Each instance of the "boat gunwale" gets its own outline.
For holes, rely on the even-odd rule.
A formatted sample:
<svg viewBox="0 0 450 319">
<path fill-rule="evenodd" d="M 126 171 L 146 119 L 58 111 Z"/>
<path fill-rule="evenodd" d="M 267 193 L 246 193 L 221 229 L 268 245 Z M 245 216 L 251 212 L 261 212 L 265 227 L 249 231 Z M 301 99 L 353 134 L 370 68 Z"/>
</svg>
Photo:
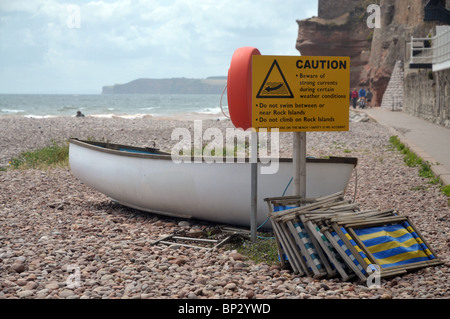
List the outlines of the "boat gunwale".
<svg viewBox="0 0 450 319">
<path fill-rule="evenodd" d="M 120 156 L 149 159 L 164 160 L 173 160 L 172 155 L 169 153 L 161 151 L 155 148 L 146 148 L 127 145 L 96 141 L 81 140 L 77 138 L 69 138 L 69 143 L 96 151 Z M 322 163 L 345 164 L 352 164 L 356 166 L 358 162 L 358 158 L 352 157 L 330 157 L 328 158 L 306 158 L 307 162 L 312 163 Z M 215 162 L 221 163 L 218 159 L 222 159 L 224 164 L 229 163 L 231 158 L 238 163 L 244 163 L 237 158 L 225 157 L 202 157 L 203 161 L 208 163 Z M 186 163 L 198 163 L 198 159 L 193 156 L 178 156 L 175 160 Z M 292 162 L 293 158 L 278 158 L 278 162 Z M 274 160 L 273 158 L 263 159 L 259 158 L 258 160 L 264 164 Z M 147 152 L 145 153 L 136 153 L 118 150 L 121 148 L 134 151 Z M 245 163 L 249 163 L 252 160 L 249 158 L 245 158 Z M 149 154 L 148 152 L 156 153 L 154 154 Z"/>
</svg>

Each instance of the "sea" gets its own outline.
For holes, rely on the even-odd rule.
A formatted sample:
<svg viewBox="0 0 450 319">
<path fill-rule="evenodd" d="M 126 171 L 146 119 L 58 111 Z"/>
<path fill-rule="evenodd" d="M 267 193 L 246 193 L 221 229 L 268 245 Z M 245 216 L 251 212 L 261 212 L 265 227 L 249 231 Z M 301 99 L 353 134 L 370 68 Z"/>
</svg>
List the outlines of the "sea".
<svg viewBox="0 0 450 319">
<path fill-rule="evenodd" d="M 222 117 L 229 114 L 226 95 L 204 94 L 116 94 L 109 95 L 95 94 L 88 95 L 79 94 L 0 94 L 0 117 L 8 117 L 15 116 L 31 118 L 42 118 L 75 116 L 78 110 L 86 116 L 97 117 L 114 117 L 135 118 L 147 116 L 178 116 L 198 114 L 203 115 L 215 115 Z"/>
</svg>

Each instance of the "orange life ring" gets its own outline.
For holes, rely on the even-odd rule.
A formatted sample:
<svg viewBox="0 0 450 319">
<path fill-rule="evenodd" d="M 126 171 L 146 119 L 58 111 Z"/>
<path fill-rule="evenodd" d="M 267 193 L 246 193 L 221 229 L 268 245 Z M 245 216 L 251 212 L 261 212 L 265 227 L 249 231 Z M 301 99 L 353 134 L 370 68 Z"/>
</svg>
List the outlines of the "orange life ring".
<svg viewBox="0 0 450 319">
<path fill-rule="evenodd" d="M 231 120 L 235 127 L 245 130 L 252 127 L 252 55 L 262 55 L 258 49 L 251 47 L 243 47 L 238 49 L 237 49 L 233 55 L 230 67 L 228 72 L 227 89 L 228 106 Z"/>
</svg>

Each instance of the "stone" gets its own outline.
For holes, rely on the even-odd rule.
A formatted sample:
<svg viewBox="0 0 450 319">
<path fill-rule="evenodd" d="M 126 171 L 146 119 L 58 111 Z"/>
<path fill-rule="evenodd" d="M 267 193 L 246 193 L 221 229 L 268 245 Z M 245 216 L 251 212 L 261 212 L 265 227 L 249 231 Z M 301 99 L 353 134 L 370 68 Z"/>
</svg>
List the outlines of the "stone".
<svg viewBox="0 0 450 319">
<path fill-rule="evenodd" d="M 182 227 L 186 227 L 190 226 L 190 223 L 187 221 L 180 221 L 178 224 L 178 226 Z"/>
<path fill-rule="evenodd" d="M 17 280 L 17 285 L 20 286 L 25 286 L 27 284 L 27 280 L 22 278 L 21 278 Z"/>
<path fill-rule="evenodd" d="M 48 295 L 50 290 L 48 289 L 44 289 L 37 291 L 36 296 L 37 299 L 43 299 Z"/>
<path fill-rule="evenodd" d="M 330 290 L 330 287 L 324 283 L 321 283 L 320 286 L 320 288 L 322 288 L 326 291 Z"/>
<path fill-rule="evenodd" d="M 195 279 L 195 283 L 197 284 L 206 285 L 207 281 L 208 280 L 204 277 L 199 277 Z"/>
<path fill-rule="evenodd" d="M 26 269 L 25 265 L 22 263 L 16 263 L 11 266 L 12 270 L 13 270 L 18 273 L 21 273 L 25 271 Z"/>
<path fill-rule="evenodd" d="M 64 289 L 62 290 L 58 293 L 58 295 L 59 297 L 64 298 L 64 299 L 69 297 L 75 294 L 74 293 L 72 290 L 68 289 Z"/>
<path fill-rule="evenodd" d="M 45 286 L 46 289 L 52 290 L 59 289 L 59 283 L 57 282 L 52 282 L 46 285 Z"/>
<path fill-rule="evenodd" d="M 48 241 L 49 239 L 49 237 L 47 236 L 44 236 L 40 237 L 41 238 L 37 241 L 39 242 Z"/>
<path fill-rule="evenodd" d="M 234 283 L 229 283 L 223 287 L 226 289 L 233 290 L 237 288 L 237 285 Z"/>
<path fill-rule="evenodd" d="M 235 252 L 233 252 L 229 254 L 229 257 L 233 258 L 235 260 L 242 260 L 243 258 L 242 254 Z"/>
<path fill-rule="evenodd" d="M 186 263 L 186 260 L 183 258 L 179 258 L 169 261 L 169 263 L 178 265 L 182 265 Z"/>
<path fill-rule="evenodd" d="M 187 297 L 189 299 L 198 299 L 198 297 L 195 293 L 191 292 L 190 292 Z"/>
<path fill-rule="evenodd" d="M 29 290 L 25 290 L 23 291 L 17 293 L 17 294 L 19 298 L 26 298 L 31 296 L 35 293 L 34 292 Z"/>
<path fill-rule="evenodd" d="M 396 62 L 394 69 L 387 87 L 384 93 L 381 105 L 382 108 L 392 111 L 398 111 L 402 110 L 403 106 L 404 94 L 404 74 L 402 70 L 403 68 L 403 64 L 401 60 Z"/>
</svg>

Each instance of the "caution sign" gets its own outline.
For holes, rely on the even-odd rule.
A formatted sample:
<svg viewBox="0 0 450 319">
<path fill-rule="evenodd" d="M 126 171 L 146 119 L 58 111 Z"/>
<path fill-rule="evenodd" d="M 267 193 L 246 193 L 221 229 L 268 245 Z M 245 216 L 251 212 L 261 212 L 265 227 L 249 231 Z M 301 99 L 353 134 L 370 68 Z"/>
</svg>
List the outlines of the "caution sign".
<svg viewBox="0 0 450 319">
<path fill-rule="evenodd" d="M 283 74 L 276 59 L 274 61 L 260 89 L 257 95 L 257 98 L 295 98 Z"/>
<path fill-rule="evenodd" d="M 324 57 L 270 56 L 254 55 L 252 59 L 252 125 L 256 130 L 277 128 L 283 132 L 332 131 L 349 131 L 350 61 L 349 57 Z"/>
</svg>

